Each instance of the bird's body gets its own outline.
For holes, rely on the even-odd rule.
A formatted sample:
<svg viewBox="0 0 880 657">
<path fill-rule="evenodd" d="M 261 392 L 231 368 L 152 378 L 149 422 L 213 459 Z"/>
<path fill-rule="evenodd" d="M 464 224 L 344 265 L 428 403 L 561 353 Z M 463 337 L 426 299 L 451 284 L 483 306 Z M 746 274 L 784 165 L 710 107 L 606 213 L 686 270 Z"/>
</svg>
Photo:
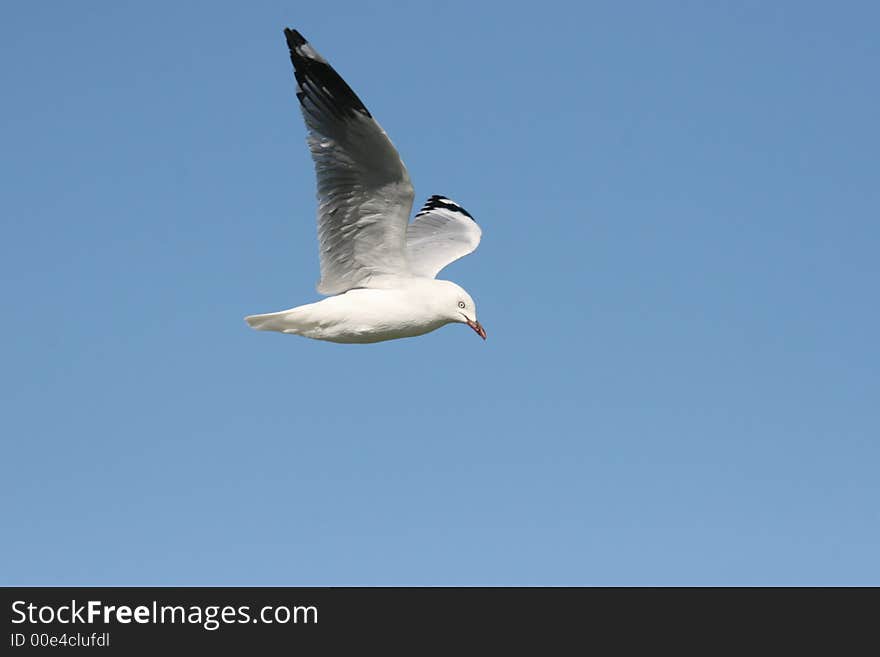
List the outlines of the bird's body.
<svg viewBox="0 0 880 657">
<path fill-rule="evenodd" d="M 446 316 L 437 300 L 445 298 L 450 291 L 446 284 L 461 290 L 453 283 L 430 279 L 387 281 L 394 286 L 387 288 L 356 288 L 317 302 L 274 313 L 247 317 L 247 321 L 252 328 L 279 332 L 339 343 L 370 343 L 422 335 L 459 319 Z"/>
<path fill-rule="evenodd" d="M 321 280 L 317 289 L 329 298 L 283 311 L 244 318 L 253 329 L 275 331 L 339 343 L 370 343 L 425 334 L 449 323 L 466 323 L 484 339 L 487 335 L 477 319 L 473 298 L 455 283 L 435 279 L 436 274 L 449 263 L 475 250 L 482 232 L 469 213 L 451 199 L 433 195 L 409 223 L 414 194 L 409 175 L 391 141 L 350 87 L 296 30 L 284 30 L 297 80 L 297 94 L 309 133 L 308 143 L 316 168 L 319 201 L 318 232 L 321 260 Z"/>
</svg>

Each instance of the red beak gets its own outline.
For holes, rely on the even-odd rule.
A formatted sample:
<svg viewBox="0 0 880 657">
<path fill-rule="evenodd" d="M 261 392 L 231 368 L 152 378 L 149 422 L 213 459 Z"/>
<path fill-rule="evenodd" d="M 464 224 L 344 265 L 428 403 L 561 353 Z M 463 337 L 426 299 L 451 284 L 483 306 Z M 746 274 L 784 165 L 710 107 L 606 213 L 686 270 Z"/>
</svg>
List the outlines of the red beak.
<svg viewBox="0 0 880 657">
<path fill-rule="evenodd" d="M 472 321 L 466 317 L 466 322 L 482 339 L 486 340 L 487 335 L 485 330 L 478 321 L 476 322 Z"/>
</svg>

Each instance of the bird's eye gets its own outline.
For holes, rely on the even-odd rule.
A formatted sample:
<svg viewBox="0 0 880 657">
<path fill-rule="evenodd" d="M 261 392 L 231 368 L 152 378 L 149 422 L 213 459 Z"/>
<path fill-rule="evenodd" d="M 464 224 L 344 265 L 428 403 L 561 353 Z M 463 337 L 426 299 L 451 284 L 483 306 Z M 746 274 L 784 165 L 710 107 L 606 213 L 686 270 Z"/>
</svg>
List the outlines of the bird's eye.
<svg viewBox="0 0 880 657">
<path fill-rule="evenodd" d="M 461 301 L 458 302 L 458 307 L 462 309 L 464 309 L 466 306 L 465 302 Z"/>
</svg>

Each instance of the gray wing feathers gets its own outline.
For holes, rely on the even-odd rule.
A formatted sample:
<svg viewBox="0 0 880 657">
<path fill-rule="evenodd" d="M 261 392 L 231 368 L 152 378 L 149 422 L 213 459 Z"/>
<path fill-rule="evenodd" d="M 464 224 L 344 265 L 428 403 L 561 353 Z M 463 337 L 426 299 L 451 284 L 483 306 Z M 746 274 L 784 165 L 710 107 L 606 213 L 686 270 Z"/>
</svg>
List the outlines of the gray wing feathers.
<svg viewBox="0 0 880 657">
<path fill-rule="evenodd" d="M 298 87 L 297 94 L 309 133 L 308 143 L 316 168 L 318 202 L 318 231 L 321 271 L 318 291 L 323 294 L 338 294 L 354 287 L 368 287 L 372 278 L 379 276 L 408 274 L 405 249 L 408 219 L 413 199 L 413 189 L 407 172 L 395 148 L 385 133 L 350 87 L 297 31 L 285 30 Z"/>
<path fill-rule="evenodd" d="M 445 267 L 452 262 L 474 251 L 479 244 L 481 237 L 481 230 L 468 212 L 455 202 L 441 196 L 432 196 L 417 214 L 415 220 L 409 225 L 406 240 L 407 255 L 411 273 L 415 276 L 433 278 Z"/>
</svg>

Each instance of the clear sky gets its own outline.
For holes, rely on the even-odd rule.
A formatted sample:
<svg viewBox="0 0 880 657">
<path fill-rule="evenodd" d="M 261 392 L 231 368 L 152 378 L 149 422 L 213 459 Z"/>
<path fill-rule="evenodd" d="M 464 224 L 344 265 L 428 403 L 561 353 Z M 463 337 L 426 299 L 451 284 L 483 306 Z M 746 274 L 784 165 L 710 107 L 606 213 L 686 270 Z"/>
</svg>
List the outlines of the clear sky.
<svg viewBox="0 0 880 657">
<path fill-rule="evenodd" d="M 880 584 L 880 173 L 879 4 L 872 2 L 466 2 L 146 2 L 5 3 L 0 13 L 0 125 L 2 340 L 1 584 L 180 585 L 457 585 Z M 317 300 L 314 178 L 282 30 L 297 27 L 350 83 L 394 140 L 416 185 L 416 204 L 437 193 L 458 200 L 484 228 L 481 248 L 442 273 L 474 295 L 488 340 L 457 324 L 419 338 L 366 346 L 331 344 L 249 330 L 241 318 Z"/>
</svg>

